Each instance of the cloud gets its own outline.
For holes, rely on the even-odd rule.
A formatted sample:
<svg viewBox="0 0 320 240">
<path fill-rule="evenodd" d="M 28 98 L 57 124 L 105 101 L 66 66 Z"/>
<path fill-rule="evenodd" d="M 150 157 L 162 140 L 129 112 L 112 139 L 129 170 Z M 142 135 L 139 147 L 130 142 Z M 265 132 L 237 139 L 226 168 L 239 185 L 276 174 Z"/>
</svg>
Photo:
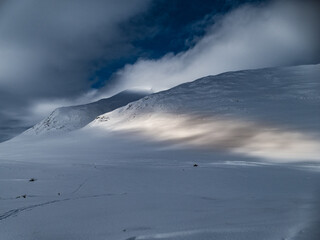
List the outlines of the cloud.
<svg viewBox="0 0 320 240">
<path fill-rule="evenodd" d="M 220 19 L 216 20 L 214 25 L 209 28 L 207 34 L 192 48 L 187 51 L 177 54 L 169 53 L 160 59 L 156 60 L 150 59 L 140 59 L 135 64 L 127 65 L 114 75 L 116 83 L 113 92 L 134 87 L 150 87 L 157 91 L 167 89 L 181 83 L 190 81 L 208 75 L 212 75 L 228 71 L 277 66 L 317 63 L 320 61 L 320 30 L 318 24 L 320 22 L 319 5 L 316 1 L 279 1 L 268 4 L 252 5 L 245 5 L 227 14 Z"/>
<path fill-rule="evenodd" d="M 12 92 L 16 91 L 25 96 L 54 97 L 69 95 L 75 95 L 88 88 L 88 72 L 92 62 L 103 57 L 113 55 L 114 51 L 118 49 L 117 56 L 125 46 L 121 44 L 123 39 L 116 26 L 142 10 L 147 1 L 143 0 L 129 1 L 106 1 L 97 0 L 92 1 L 11 1 L 3 6 L 0 24 L 0 84 L 1 88 Z"/>
</svg>

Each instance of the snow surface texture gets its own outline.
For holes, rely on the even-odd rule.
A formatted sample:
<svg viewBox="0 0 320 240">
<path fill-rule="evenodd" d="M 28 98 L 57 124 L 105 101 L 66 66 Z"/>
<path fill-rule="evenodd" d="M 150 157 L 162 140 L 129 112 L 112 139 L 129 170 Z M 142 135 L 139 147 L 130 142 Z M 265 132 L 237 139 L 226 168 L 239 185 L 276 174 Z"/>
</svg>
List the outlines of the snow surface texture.
<svg viewBox="0 0 320 240">
<path fill-rule="evenodd" d="M 245 154 L 251 156 L 280 161 L 304 161 L 309 160 L 320 161 L 320 65 L 271 69 L 264 69 L 232 72 L 219 75 L 206 77 L 193 82 L 184 84 L 169 90 L 152 95 L 109 113 L 100 116 L 88 127 L 96 127 L 103 128 L 109 131 L 132 131 L 144 134 L 155 140 L 168 141 L 174 141 L 181 144 L 213 149 L 222 149 Z"/>
<path fill-rule="evenodd" d="M 22 135 L 33 136 L 31 135 L 53 134 L 62 133 L 72 131 L 83 127 L 93 120 L 99 115 L 108 112 L 125 105 L 130 102 L 135 101 L 145 96 L 150 93 L 139 91 L 124 91 L 112 97 L 100 100 L 96 102 L 91 103 L 82 105 L 58 108 L 52 112 L 49 116 L 31 128 L 25 131 Z"/>
<path fill-rule="evenodd" d="M 151 240 L 155 239 L 170 240 L 209 240 L 216 239 L 235 240 L 319 240 L 320 165 L 315 155 L 304 152 L 304 147 L 316 152 L 313 144 L 318 144 L 319 130 L 319 65 L 288 68 L 242 71 L 204 78 L 161 93 L 153 94 L 100 117 L 83 129 L 49 137 L 45 134 L 34 137 L 19 137 L 0 144 L 0 240 L 66 239 L 71 240 Z M 304 145 L 297 157 L 288 155 L 288 150 L 282 152 L 278 149 L 299 148 L 301 141 Z M 266 156 L 266 152 L 261 150 L 271 148 L 274 154 Z M 313 162 L 305 162 L 309 156 Z"/>
</svg>

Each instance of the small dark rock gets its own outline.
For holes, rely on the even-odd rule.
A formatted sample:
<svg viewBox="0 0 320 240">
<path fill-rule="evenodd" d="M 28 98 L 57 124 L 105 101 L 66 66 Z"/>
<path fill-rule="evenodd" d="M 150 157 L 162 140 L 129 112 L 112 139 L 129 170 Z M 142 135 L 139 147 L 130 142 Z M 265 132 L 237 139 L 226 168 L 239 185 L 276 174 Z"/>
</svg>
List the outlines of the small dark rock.
<svg viewBox="0 0 320 240">
<path fill-rule="evenodd" d="M 25 194 L 21 196 L 24 198 L 26 198 L 27 195 Z"/>
<path fill-rule="evenodd" d="M 31 178 L 29 181 L 29 182 L 33 182 L 37 180 L 35 178 Z"/>
<path fill-rule="evenodd" d="M 193 167 L 198 167 L 198 165 L 196 164 L 194 164 Z"/>
<path fill-rule="evenodd" d="M 59 191 L 58 195 L 60 196 L 61 195 Z"/>
<path fill-rule="evenodd" d="M 126 229 L 123 229 L 123 232 L 126 232 Z"/>
</svg>

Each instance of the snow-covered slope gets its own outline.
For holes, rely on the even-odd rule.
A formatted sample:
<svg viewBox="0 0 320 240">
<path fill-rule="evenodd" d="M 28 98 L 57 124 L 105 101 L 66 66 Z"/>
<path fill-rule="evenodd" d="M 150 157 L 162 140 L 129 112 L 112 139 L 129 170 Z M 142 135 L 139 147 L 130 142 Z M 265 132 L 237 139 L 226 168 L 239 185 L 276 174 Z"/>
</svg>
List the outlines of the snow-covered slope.
<svg viewBox="0 0 320 240">
<path fill-rule="evenodd" d="M 40 122 L 31 128 L 25 131 L 22 135 L 27 136 L 48 134 L 52 134 L 72 131 L 83 127 L 93 120 L 99 115 L 108 112 L 125 105 L 133 101 L 135 101 L 151 93 L 149 92 L 145 91 L 125 91 L 109 98 L 99 100 L 99 101 L 87 104 L 75 106 L 56 108 L 50 115 Z"/>
<path fill-rule="evenodd" d="M 275 158 L 285 160 L 320 160 L 320 65 L 280 68 L 274 68 L 231 72 L 215 76 L 205 77 L 190 83 L 183 84 L 172 89 L 151 95 L 112 112 L 100 116 L 89 126 L 103 128 L 109 131 L 119 130 L 124 131 L 137 131 L 155 140 L 165 140 L 174 141 L 184 144 L 214 149 L 222 149 L 270 159 Z"/>
<path fill-rule="evenodd" d="M 73 240 L 136 240 L 140 239 L 187 240 L 221 239 L 270 240 L 276 239 L 305 240 L 318 240 L 320 219 L 319 213 L 320 165 L 317 161 L 319 140 L 319 65 L 298 67 L 234 72 L 205 78 L 159 93 L 151 95 L 101 116 L 86 127 L 66 134 L 51 136 L 16 138 L 0 144 L 0 240 L 64 239 Z M 261 157 L 274 160 L 278 158 L 298 161 L 297 163 L 261 162 Z M 311 164 L 305 160 L 315 160 Z"/>
</svg>

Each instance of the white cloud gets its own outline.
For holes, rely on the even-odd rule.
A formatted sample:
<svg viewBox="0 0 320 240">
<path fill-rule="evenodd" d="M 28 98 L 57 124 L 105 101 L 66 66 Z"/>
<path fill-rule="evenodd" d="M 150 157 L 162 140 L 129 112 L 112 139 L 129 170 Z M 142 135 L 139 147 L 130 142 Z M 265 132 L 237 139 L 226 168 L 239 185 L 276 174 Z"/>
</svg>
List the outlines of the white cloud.
<svg viewBox="0 0 320 240">
<path fill-rule="evenodd" d="M 170 53 L 158 60 L 150 60 L 140 59 L 135 64 L 126 66 L 116 74 L 118 84 L 113 91 L 118 91 L 134 87 L 150 87 L 157 91 L 167 89 L 181 83 L 189 81 L 208 75 L 212 75 L 228 71 L 266 67 L 314 63 L 319 61 L 319 31 L 318 24 L 319 20 L 316 4 L 308 1 L 301 2 L 289 1 L 285 1 L 264 5 L 246 5 L 228 14 L 214 24 L 207 33 L 191 50 L 175 55 Z"/>
</svg>

